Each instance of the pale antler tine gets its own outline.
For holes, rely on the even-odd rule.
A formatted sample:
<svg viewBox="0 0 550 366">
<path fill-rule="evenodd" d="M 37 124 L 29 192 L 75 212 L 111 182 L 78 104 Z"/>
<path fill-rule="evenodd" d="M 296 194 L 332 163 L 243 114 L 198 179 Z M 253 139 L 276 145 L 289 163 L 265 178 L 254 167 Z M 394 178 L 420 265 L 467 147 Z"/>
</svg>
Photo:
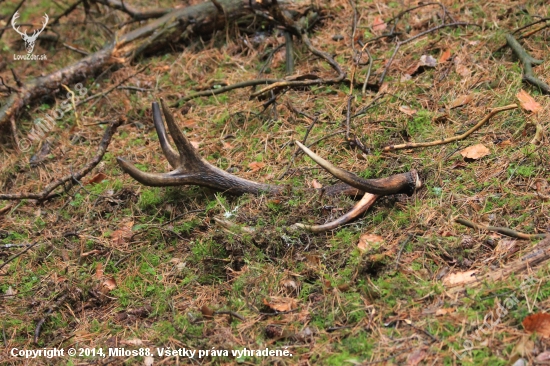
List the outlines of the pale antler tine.
<svg viewBox="0 0 550 366">
<path fill-rule="evenodd" d="M 152 173 L 144 172 L 135 167 L 133 164 L 120 157 L 117 157 L 117 161 L 121 168 L 128 174 L 136 180 L 141 183 L 145 185 L 152 186 L 162 186 L 181 185 L 185 183 L 181 176 L 176 176 L 181 173 L 179 170 L 175 170 L 169 173 Z"/>
<path fill-rule="evenodd" d="M 336 228 L 351 221 L 359 216 L 369 209 L 379 196 L 368 193 L 365 193 L 361 200 L 355 204 L 353 208 L 347 213 L 332 221 L 321 225 L 310 225 L 299 223 L 294 224 L 295 227 L 300 228 L 307 230 L 311 232 L 325 232 Z"/>
<path fill-rule="evenodd" d="M 169 142 L 167 137 L 166 132 L 159 105 L 156 101 L 152 103 L 153 119 L 154 125 L 156 129 L 160 144 L 164 154 L 167 159 L 169 163 L 173 168 L 177 168 L 179 165 L 180 158 L 178 153 L 172 147 Z"/>
<path fill-rule="evenodd" d="M 389 177 L 376 179 L 365 179 L 345 170 L 335 166 L 311 151 L 311 150 L 298 141 L 296 143 L 309 157 L 335 177 L 348 184 L 353 187 L 357 188 L 369 193 L 386 195 L 391 194 L 404 193 L 411 195 L 417 189 L 421 187 L 421 182 L 416 171 L 413 170 L 407 173 L 397 174 Z"/>
<path fill-rule="evenodd" d="M 166 106 L 161 98 L 160 100 L 162 108 L 168 128 L 176 146 L 180 154 L 180 163 L 186 163 L 192 160 L 195 162 L 201 162 L 201 160 L 194 148 L 175 123 L 174 118 L 170 111 Z"/>
</svg>

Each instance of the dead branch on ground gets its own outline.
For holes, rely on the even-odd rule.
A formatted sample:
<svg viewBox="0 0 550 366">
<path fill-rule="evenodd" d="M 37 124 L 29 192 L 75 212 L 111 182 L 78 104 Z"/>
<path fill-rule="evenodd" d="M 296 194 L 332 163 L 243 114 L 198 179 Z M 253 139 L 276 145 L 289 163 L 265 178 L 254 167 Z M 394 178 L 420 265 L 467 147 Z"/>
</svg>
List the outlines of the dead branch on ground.
<svg viewBox="0 0 550 366">
<path fill-rule="evenodd" d="M 87 163 L 80 171 L 65 176 L 49 184 L 40 193 L 26 193 L 0 194 L 0 200 L 11 200 L 34 199 L 39 201 L 43 201 L 52 197 L 53 196 L 52 192 L 57 188 L 65 183 L 69 183 L 69 187 L 84 177 L 101 161 L 110 143 L 112 137 L 120 125 L 124 122 L 124 118 L 119 118 L 118 120 L 112 123 L 107 129 L 99 145 L 98 150 L 94 158 Z"/>
<path fill-rule="evenodd" d="M 489 226 L 476 223 L 462 218 L 457 218 L 455 222 L 471 228 L 479 230 L 483 230 L 495 232 L 511 237 L 524 240 L 542 239 L 547 237 L 547 234 L 527 234 L 510 229 L 511 228 L 501 227 Z"/>
<path fill-rule="evenodd" d="M 511 34 L 507 34 L 506 37 L 507 43 L 522 63 L 524 68 L 524 73 L 522 79 L 527 82 L 536 87 L 540 88 L 542 92 L 546 94 L 550 94 L 550 86 L 543 81 L 536 77 L 533 72 L 533 65 L 539 65 L 544 61 L 536 59 L 529 55 L 523 47 L 519 43 Z"/>
<path fill-rule="evenodd" d="M 507 110 L 516 109 L 518 106 L 515 104 L 511 104 L 506 106 L 492 109 L 489 114 L 488 114 L 474 126 L 470 129 L 462 134 L 447 138 L 435 141 L 427 142 L 413 143 L 409 143 L 397 145 L 392 145 L 384 147 L 383 150 L 384 152 L 405 149 L 425 147 L 435 146 L 445 144 L 452 142 L 457 141 L 464 139 L 480 128 L 495 115 L 499 113 Z"/>
</svg>

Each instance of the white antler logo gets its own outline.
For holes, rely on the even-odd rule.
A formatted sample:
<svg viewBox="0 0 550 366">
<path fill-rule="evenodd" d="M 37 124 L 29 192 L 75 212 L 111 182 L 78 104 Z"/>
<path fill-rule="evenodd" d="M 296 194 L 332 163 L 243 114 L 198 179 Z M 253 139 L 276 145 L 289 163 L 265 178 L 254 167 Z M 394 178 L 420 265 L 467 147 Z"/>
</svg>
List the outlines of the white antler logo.
<svg viewBox="0 0 550 366">
<path fill-rule="evenodd" d="M 45 14 L 42 28 L 40 31 L 34 30 L 32 36 L 27 35 L 26 30 L 23 34 L 19 29 L 19 26 L 16 27 L 15 21 L 20 17 L 17 11 L 13 16 L 11 22 L 12 26 L 17 33 L 20 34 L 24 41 L 27 52 L 30 54 L 32 53 L 35 45 L 35 42 L 40 33 L 44 30 L 48 22 L 49 18 L 47 14 Z"/>
</svg>

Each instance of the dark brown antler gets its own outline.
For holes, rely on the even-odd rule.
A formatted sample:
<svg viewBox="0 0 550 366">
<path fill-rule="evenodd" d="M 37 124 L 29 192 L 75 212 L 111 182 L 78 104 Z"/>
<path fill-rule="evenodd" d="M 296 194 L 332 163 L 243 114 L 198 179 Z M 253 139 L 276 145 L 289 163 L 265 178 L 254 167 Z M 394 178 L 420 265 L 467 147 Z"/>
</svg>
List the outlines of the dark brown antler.
<svg viewBox="0 0 550 366">
<path fill-rule="evenodd" d="M 158 103 L 153 103 L 153 120 L 159 139 L 161 147 L 168 161 L 174 170 L 168 173 L 149 173 L 143 172 L 127 161 L 121 158 L 117 158 L 119 164 L 124 171 L 141 183 L 150 186 L 199 185 L 234 194 L 240 194 L 251 193 L 256 195 L 261 193 L 274 194 L 283 192 L 283 186 L 253 182 L 228 173 L 216 167 L 200 157 L 195 149 L 179 129 L 176 124 L 172 115 L 161 99 L 162 110 L 171 135 L 178 151 L 174 150 L 168 141 L 160 109 Z M 402 193 L 410 195 L 417 189 L 421 187 L 421 182 L 416 171 L 394 175 L 386 178 L 374 179 L 365 179 L 335 166 L 314 153 L 301 143 L 296 141 L 297 145 L 309 156 L 332 175 L 344 182 L 324 189 L 325 193 L 331 195 L 339 194 L 358 195 L 367 192 L 351 211 L 335 221 L 323 225 L 313 226 L 297 224 L 296 226 L 312 231 L 320 232 L 333 229 L 340 225 L 353 219 L 367 210 L 374 202 L 378 196 Z"/>
<path fill-rule="evenodd" d="M 168 128 L 178 150 L 177 153 L 169 144 L 158 103 L 153 103 L 153 119 L 162 149 L 168 161 L 174 170 L 168 173 L 148 173 L 140 171 L 134 165 L 119 157 L 118 162 L 122 169 L 142 184 L 153 186 L 199 185 L 234 194 L 242 194 L 246 193 L 259 194 L 263 193 L 276 194 L 282 192 L 283 186 L 253 182 L 228 173 L 214 166 L 199 156 L 194 148 L 177 126 L 171 113 L 161 99 L 161 104 Z M 358 189 L 352 190 L 357 195 L 359 190 L 379 195 L 385 195 L 403 193 L 410 195 L 421 185 L 416 171 L 394 175 L 386 178 L 372 179 L 364 179 L 354 174 L 334 166 L 327 161 L 317 155 L 300 143 L 296 142 L 299 147 L 315 161 L 330 173 L 350 186 Z M 350 189 L 344 189 L 344 185 L 339 184 L 337 189 L 324 189 L 328 193 L 347 191 L 349 193 Z"/>
<path fill-rule="evenodd" d="M 117 158 L 119 164 L 123 170 L 143 185 L 154 186 L 198 185 L 238 195 L 248 193 L 256 194 L 267 193 L 277 193 L 281 191 L 282 187 L 274 185 L 258 183 L 244 179 L 228 173 L 216 167 L 200 157 L 194 148 L 176 125 L 173 116 L 161 100 L 162 107 L 168 128 L 179 152 L 176 152 L 169 144 L 158 103 L 153 103 L 153 120 L 162 149 L 168 161 L 174 170 L 164 174 L 142 172 L 132 164 L 121 158 Z"/>
</svg>

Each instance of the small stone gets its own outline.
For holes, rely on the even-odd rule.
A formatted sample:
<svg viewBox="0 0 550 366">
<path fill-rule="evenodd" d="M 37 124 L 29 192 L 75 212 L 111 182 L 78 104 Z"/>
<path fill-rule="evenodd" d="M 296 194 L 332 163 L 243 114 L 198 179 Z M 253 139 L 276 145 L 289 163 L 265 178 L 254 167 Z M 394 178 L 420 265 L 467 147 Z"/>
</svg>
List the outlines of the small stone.
<svg viewBox="0 0 550 366">
<path fill-rule="evenodd" d="M 332 40 L 336 41 L 340 41 L 344 39 L 344 36 L 339 34 L 335 34 L 337 35 L 333 35 Z"/>
</svg>

